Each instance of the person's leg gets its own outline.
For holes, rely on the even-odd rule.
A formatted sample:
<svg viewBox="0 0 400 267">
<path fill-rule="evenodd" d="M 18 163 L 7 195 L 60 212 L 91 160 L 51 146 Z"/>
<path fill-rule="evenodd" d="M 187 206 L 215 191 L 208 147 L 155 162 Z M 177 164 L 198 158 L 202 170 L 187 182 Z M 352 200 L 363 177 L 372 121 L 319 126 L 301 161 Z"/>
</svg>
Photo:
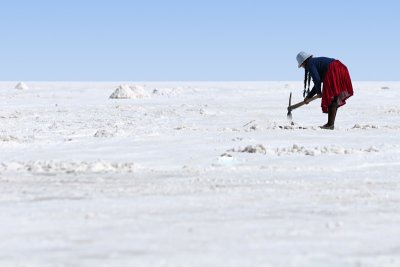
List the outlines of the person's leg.
<svg viewBox="0 0 400 267">
<path fill-rule="evenodd" d="M 328 108 L 328 123 L 323 126 L 320 127 L 323 129 L 328 129 L 332 130 L 334 129 L 334 125 L 337 112 L 338 105 L 337 102 L 337 97 L 335 97 L 332 102 Z"/>
</svg>

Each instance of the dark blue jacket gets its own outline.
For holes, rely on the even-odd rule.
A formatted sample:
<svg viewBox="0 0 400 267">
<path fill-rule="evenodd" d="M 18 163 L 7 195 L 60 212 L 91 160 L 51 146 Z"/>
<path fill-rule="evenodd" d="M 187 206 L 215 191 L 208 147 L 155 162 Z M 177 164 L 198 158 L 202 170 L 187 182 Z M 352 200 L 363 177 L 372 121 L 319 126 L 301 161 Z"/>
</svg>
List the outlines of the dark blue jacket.
<svg viewBox="0 0 400 267">
<path fill-rule="evenodd" d="M 312 89 L 308 95 L 307 94 L 307 98 L 311 98 L 316 94 L 322 94 L 321 91 L 321 84 L 323 81 L 328 70 L 329 66 L 335 59 L 331 58 L 323 57 L 313 57 L 309 59 L 306 65 L 306 69 L 310 74 L 313 80 L 314 85 Z"/>
</svg>

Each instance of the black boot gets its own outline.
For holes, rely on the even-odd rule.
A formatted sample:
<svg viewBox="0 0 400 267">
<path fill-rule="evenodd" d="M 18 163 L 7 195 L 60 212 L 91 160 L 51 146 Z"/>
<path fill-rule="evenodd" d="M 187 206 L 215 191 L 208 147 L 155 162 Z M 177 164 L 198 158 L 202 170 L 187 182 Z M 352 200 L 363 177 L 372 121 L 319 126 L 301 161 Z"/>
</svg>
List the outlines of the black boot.
<svg viewBox="0 0 400 267">
<path fill-rule="evenodd" d="M 321 125 L 321 129 L 325 129 L 334 130 L 334 126 L 337 110 L 338 106 L 337 102 L 337 98 L 335 98 L 332 102 L 332 103 L 328 108 L 328 123 L 322 126 Z"/>
</svg>

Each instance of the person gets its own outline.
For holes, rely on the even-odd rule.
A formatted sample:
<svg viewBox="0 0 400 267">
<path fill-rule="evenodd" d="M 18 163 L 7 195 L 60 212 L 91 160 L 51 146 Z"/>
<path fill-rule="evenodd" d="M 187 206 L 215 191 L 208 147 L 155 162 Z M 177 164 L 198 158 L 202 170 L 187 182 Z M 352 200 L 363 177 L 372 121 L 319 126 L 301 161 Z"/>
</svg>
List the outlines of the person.
<svg viewBox="0 0 400 267">
<path fill-rule="evenodd" d="M 347 67 L 338 60 L 326 57 L 313 57 L 313 55 L 302 51 L 297 56 L 298 68 L 305 68 L 304 87 L 303 95 L 305 104 L 309 103 L 311 98 L 316 94 L 323 99 L 321 101 L 321 106 L 323 113 L 328 113 L 328 122 L 324 125 L 319 127 L 323 129 L 328 129 L 333 130 L 337 111 L 338 108 L 346 104 L 346 100 L 353 95 L 353 89 L 351 79 Z M 314 85 L 310 92 L 310 83 L 312 77 Z M 323 88 L 320 87 L 323 82 Z"/>
</svg>

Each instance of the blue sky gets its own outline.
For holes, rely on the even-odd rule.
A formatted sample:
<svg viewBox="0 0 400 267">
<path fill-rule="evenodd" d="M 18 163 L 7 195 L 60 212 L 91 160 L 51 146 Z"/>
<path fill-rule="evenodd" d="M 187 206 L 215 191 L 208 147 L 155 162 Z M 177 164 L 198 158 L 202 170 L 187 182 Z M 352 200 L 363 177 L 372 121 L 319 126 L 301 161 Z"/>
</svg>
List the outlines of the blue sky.
<svg viewBox="0 0 400 267">
<path fill-rule="evenodd" d="M 118 81 L 122 80 L 151 81 L 222 80 L 226 81 L 261 80 L 303 80 L 303 71 L 297 69 L 295 56 L 301 49 L 317 55 L 338 58 L 348 66 L 353 80 L 400 80 L 400 5 L 398 1 L 351 1 L 347 0 L 325 1 L 293 1 L 243 0 L 239 1 L 211 0 L 194 1 L 186 0 L 108 0 L 58 0 L 11 0 L 3 2 L 0 11 L 0 80 L 51 81 Z"/>
</svg>

